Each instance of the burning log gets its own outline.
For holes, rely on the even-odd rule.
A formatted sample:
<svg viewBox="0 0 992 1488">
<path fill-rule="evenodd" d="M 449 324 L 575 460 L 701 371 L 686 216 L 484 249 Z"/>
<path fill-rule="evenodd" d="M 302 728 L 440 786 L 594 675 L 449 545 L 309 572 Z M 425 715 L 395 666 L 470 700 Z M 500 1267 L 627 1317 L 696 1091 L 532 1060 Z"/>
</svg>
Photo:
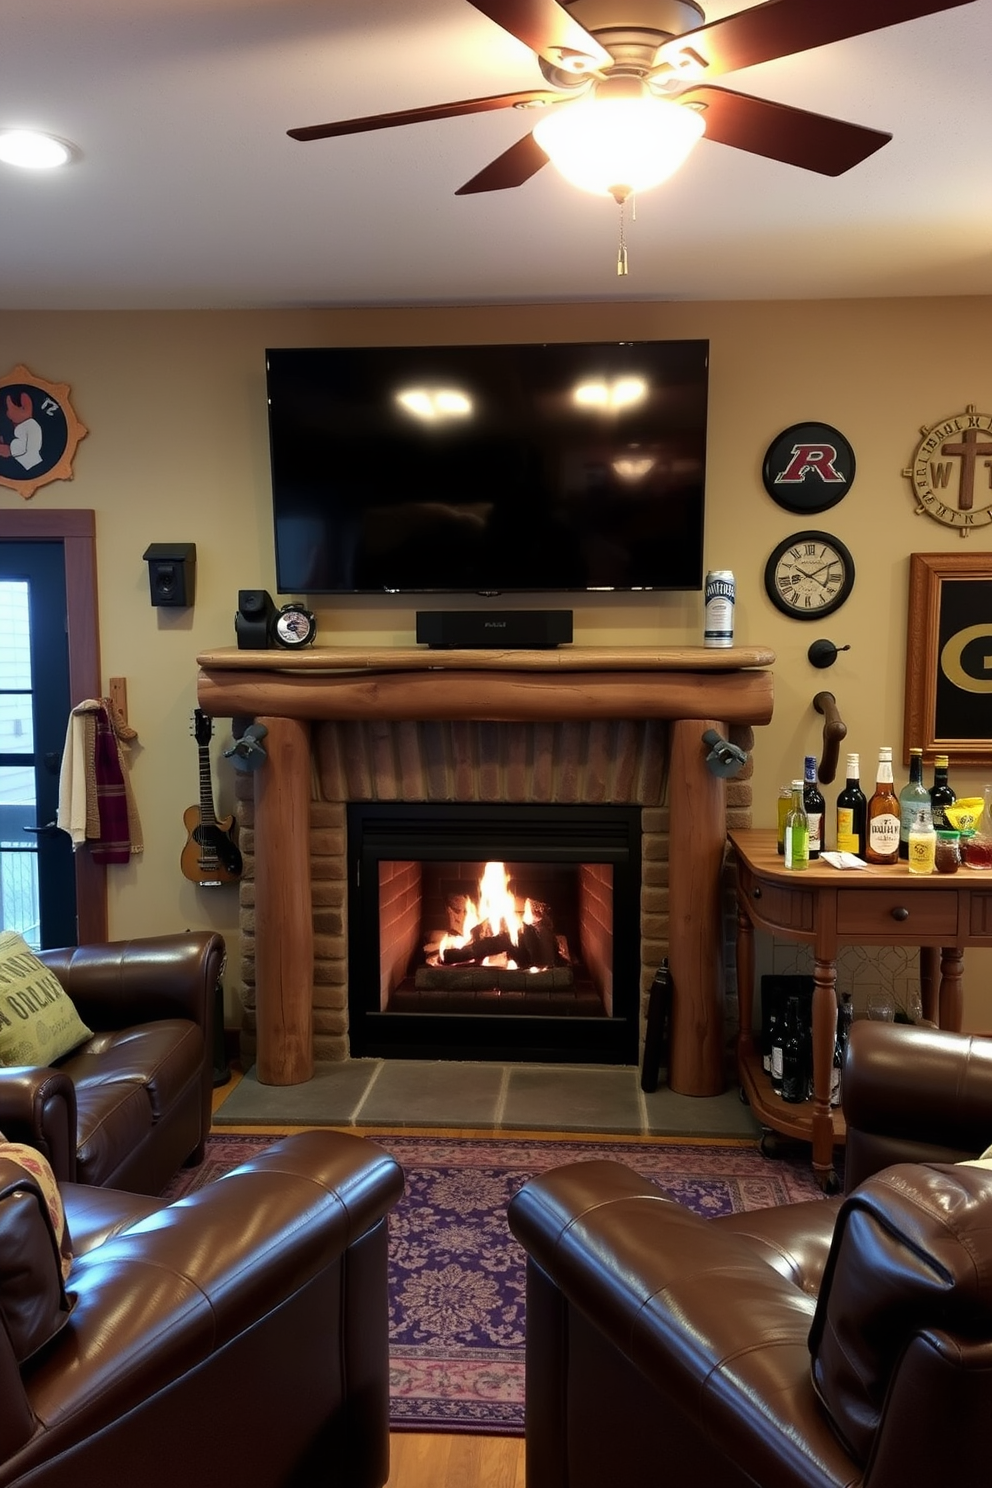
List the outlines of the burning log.
<svg viewBox="0 0 992 1488">
<path fill-rule="evenodd" d="M 476 935 L 474 931 L 471 944 L 461 947 L 448 946 L 441 953 L 441 961 L 444 966 L 459 965 L 482 961 L 488 957 L 504 954 L 514 956 L 515 948 L 508 934 L 502 933 L 494 936 Z"/>
<path fill-rule="evenodd" d="M 557 959 L 557 938 L 552 927 L 540 923 L 522 925 L 514 958 L 521 967 L 554 967 Z"/>
<path fill-rule="evenodd" d="M 446 899 L 446 907 L 448 915 L 448 933 L 459 937 L 464 934 L 464 928 L 467 911 L 472 904 L 470 897 L 464 893 L 453 893 Z"/>
</svg>

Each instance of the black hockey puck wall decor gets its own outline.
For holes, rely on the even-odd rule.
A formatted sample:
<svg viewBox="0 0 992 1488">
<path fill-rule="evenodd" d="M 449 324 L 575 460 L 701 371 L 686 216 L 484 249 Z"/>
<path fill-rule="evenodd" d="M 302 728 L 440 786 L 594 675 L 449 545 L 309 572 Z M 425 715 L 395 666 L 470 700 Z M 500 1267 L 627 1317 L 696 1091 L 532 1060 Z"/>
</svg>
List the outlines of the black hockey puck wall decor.
<svg viewBox="0 0 992 1488">
<path fill-rule="evenodd" d="M 769 446 L 764 458 L 762 474 L 765 489 L 775 502 L 787 511 L 803 514 L 819 513 L 833 507 L 846 496 L 854 481 L 856 465 L 854 452 L 849 442 L 837 429 L 825 424 L 811 422 L 795 424 L 781 432 Z"/>
</svg>

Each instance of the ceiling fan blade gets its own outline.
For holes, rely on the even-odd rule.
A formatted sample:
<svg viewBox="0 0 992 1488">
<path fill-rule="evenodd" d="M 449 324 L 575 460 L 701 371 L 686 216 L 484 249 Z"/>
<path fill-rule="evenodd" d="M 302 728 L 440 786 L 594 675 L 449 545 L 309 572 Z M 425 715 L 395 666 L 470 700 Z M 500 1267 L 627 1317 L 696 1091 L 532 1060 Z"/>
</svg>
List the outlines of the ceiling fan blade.
<svg viewBox="0 0 992 1488">
<path fill-rule="evenodd" d="M 765 3 L 712 22 L 662 44 L 655 57 L 654 73 L 672 71 L 693 80 L 711 77 L 864 34 L 966 4 L 973 0 L 765 0 Z"/>
<path fill-rule="evenodd" d="M 497 110 L 519 105 L 532 106 L 559 102 L 561 95 L 551 92 L 538 90 L 511 93 L 382 114 L 287 130 L 290 137 L 300 141 L 307 141 L 354 134 L 385 128 Z"/>
<path fill-rule="evenodd" d="M 702 105 L 706 129 L 705 138 L 771 159 L 829 176 L 837 176 L 852 168 L 890 141 L 892 135 L 836 119 L 718 87 L 702 86 L 681 93 L 679 103 Z"/>
<path fill-rule="evenodd" d="M 527 134 L 456 191 L 456 195 L 474 194 L 517 187 L 524 183 L 546 164 L 549 158 L 531 134 Z"/>
<path fill-rule="evenodd" d="M 594 37 L 555 0 L 468 0 L 472 5 L 551 64 L 570 71 L 587 72 L 593 68 L 610 65 L 613 59 Z"/>
</svg>

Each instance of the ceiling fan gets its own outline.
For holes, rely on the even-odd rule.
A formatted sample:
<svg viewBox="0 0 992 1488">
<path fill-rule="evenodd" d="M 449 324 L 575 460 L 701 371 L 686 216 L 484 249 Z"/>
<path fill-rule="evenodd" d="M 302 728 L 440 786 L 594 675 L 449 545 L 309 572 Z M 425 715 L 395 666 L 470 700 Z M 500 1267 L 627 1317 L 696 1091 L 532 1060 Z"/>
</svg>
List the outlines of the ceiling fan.
<svg viewBox="0 0 992 1488">
<path fill-rule="evenodd" d="M 840 176 L 891 140 L 886 133 L 711 84 L 711 78 L 970 3 L 966 0 L 769 0 L 711 23 L 693 0 L 468 0 L 478 10 L 534 51 L 548 88 L 463 100 L 288 130 L 295 140 L 307 141 L 508 108 L 547 110 L 538 125 L 456 190 L 459 196 L 521 186 L 551 159 L 570 180 L 618 199 L 656 183 L 677 168 L 702 132 L 712 141 L 829 176 Z M 579 173 L 589 169 L 591 157 L 605 139 L 604 103 L 621 116 L 633 106 L 662 117 L 680 138 L 671 163 L 661 159 L 665 141 L 650 139 L 643 119 L 621 125 L 627 141 L 640 144 L 646 159 L 638 165 L 606 160 L 594 184 L 569 173 L 556 134 L 569 136 L 581 110 L 593 118 L 591 134 L 574 145 Z M 624 179 L 640 168 L 655 178 Z"/>
</svg>

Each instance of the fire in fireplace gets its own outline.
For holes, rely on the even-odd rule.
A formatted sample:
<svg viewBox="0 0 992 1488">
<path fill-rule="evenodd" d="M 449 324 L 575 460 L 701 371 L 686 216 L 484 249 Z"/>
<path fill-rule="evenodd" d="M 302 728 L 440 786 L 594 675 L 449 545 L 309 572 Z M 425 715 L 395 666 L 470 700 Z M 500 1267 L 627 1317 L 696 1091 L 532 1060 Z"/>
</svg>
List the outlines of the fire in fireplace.
<svg viewBox="0 0 992 1488">
<path fill-rule="evenodd" d="M 628 807 L 421 805 L 388 806 L 360 804 L 349 807 L 349 1015 L 352 1052 L 361 1055 L 636 1063 L 639 954 L 640 810 Z"/>
<path fill-rule="evenodd" d="M 487 862 L 482 873 L 475 898 L 458 888 L 446 897 L 447 925 L 434 943 L 424 946 L 426 965 L 442 975 L 435 985 L 443 986 L 444 968 L 465 967 L 478 969 L 480 987 L 492 980 L 483 968 L 495 967 L 512 971 L 523 969 L 544 978 L 557 966 L 572 966 L 565 939 L 556 935 L 551 905 L 525 897 L 522 904 L 511 886 L 511 876 L 502 862 Z"/>
</svg>

